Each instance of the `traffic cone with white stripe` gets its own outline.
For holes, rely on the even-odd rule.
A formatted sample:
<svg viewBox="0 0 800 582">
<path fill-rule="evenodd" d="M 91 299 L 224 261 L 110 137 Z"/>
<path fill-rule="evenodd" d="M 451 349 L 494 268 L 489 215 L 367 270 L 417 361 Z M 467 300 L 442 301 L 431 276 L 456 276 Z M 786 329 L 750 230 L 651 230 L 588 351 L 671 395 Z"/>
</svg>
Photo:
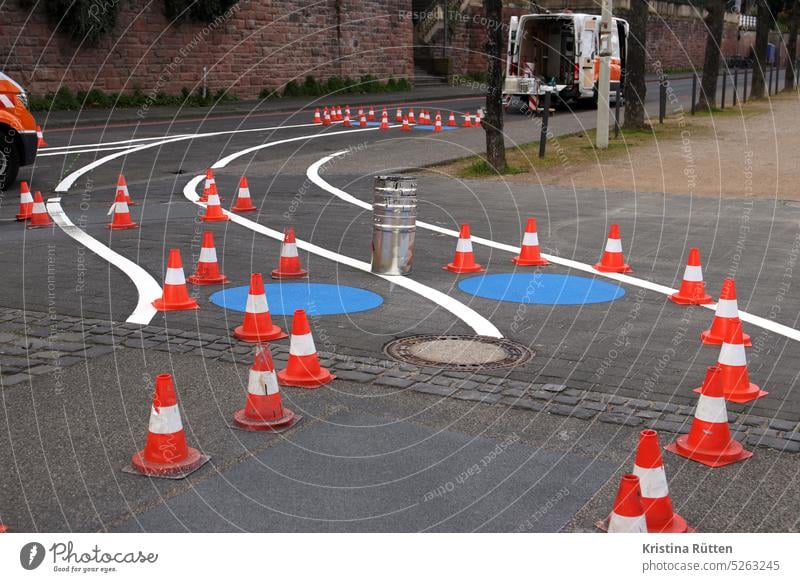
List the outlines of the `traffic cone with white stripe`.
<svg viewBox="0 0 800 582">
<path fill-rule="evenodd" d="M 464 117 L 464 121 L 462 125 L 462 127 L 466 128 L 470 128 L 474 126 L 473 125 L 471 121 L 471 116 L 469 112 L 467 112 Z"/>
<path fill-rule="evenodd" d="M 368 121 L 375 121 L 376 119 L 375 115 L 374 108 L 371 106 L 368 111 Z"/>
<path fill-rule="evenodd" d="M 218 194 L 215 179 L 212 168 L 207 168 L 206 172 L 206 176 L 204 184 L 203 194 L 199 201 L 202 202 L 207 202 L 210 194 L 214 193 Z"/>
<path fill-rule="evenodd" d="M 471 240 L 470 229 L 468 224 L 462 224 L 453 262 L 442 268 L 455 273 L 475 273 L 484 271 L 483 267 L 475 262 L 474 257 Z"/>
<path fill-rule="evenodd" d="M 30 219 L 28 222 L 27 227 L 29 229 L 50 227 L 54 224 L 48 214 L 40 192 L 36 191 L 34 195 L 34 199 Z"/>
<path fill-rule="evenodd" d="M 351 111 L 349 105 L 346 105 L 345 108 L 345 115 L 348 117 L 352 116 L 351 115 Z"/>
<path fill-rule="evenodd" d="M 37 145 L 38 148 L 48 147 L 48 145 L 45 140 L 43 134 L 43 132 L 41 126 L 37 125 L 36 127 L 36 131 L 38 140 Z"/>
<path fill-rule="evenodd" d="M 237 427 L 251 431 L 268 431 L 279 432 L 295 425 L 302 418 L 283 406 L 280 391 L 272 357 L 268 345 L 264 344 L 259 344 L 256 349 L 254 361 L 249 373 L 248 382 L 248 392 L 245 407 L 234 414 L 234 422 Z"/>
<path fill-rule="evenodd" d="M 233 332 L 234 336 L 243 341 L 254 343 L 277 340 L 288 336 L 279 326 L 273 324 L 270 313 L 261 273 L 252 273 L 244 318 L 242 325 L 235 328 Z"/>
<path fill-rule="evenodd" d="M 624 273 L 632 271 L 631 267 L 625 263 L 622 248 L 622 244 L 618 224 L 611 224 L 605 250 L 600 261 L 594 265 L 595 269 L 601 272 L 607 272 Z"/>
<path fill-rule="evenodd" d="M 388 118 L 384 117 L 383 117 L 380 124 L 379 129 L 382 130 L 388 130 L 389 128 L 388 122 Z"/>
<path fill-rule="evenodd" d="M 406 132 L 411 131 L 411 128 L 407 117 L 403 117 L 402 123 L 401 130 L 402 131 Z"/>
<path fill-rule="evenodd" d="M 214 222 L 229 221 L 230 217 L 224 213 L 221 206 L 219 197 L 217 193 L 213 192 L 209 193 L 206 207 L 206 211 L 202 218 L 203 222 Z"/>
<path fill-rule="evenodd" d="M 735 321 L 728 330 L 728 336 L 723 343 L 718 357 L 719 379 L 725 399 L 732 402 L 742 404 L 766 396 L 768 392 L 761 390 L 759 386 L 750 382 L 743 338 L 741 321 Z M 695 392 L 702 392 L 702 388 L 697 388 Z"/>
<path fill-rule="evenodd" d="M 282 385 L 306 388 L 316 388 L 333 380 L 335 376 L 328 369 L 321 367 L 313 339 L 305 310 L 297 309 L 294 314 L 290 344 L 290 350 L 286 368 L 277 373 L 278 380 Z"/>
<path fill-rule="evenodd" d="M 133 222 L 131 218 L 129 209 L 123 192 L 118 190 L 115 201 L 110 210 L 113 215 L 112 222 L 105 227 L 111 230 L 115 230 L 134 229 L 139 227 L 139 224 Z"/>
<path fill-rule="evenodd" d="M 696 305 L 713 303 L 713 299 L 705 291 L 699 249 L 695 247 L 690 249 L 682 283 L 679 291 L 669 296 L 670 300 L 677 304 L 684 305 Z"/>
<path fill-rule="evenodd" d="M 607 533 L 647 533 L 647 527 L 641 495 L 640 478 L 634 474 L 627 474 L 622 477 L 616 498 L 614 502 L 613 509 L 608 519 L 607 528 Z M 605 529 L 602 523 L 597 523 L 598 527 Z"/>
<path fill-rule="evenodd" d="M 253 205 L 247 180 L 245 176 L 242 176 L 239 183 L 237 195 L 234 206 L 230 210 L 234 212 L 247 212 L 256 211 L 258 208 Z"/>
<path fill-rule="evenodd" d="M 454 112 L 451 111 L 448 120 L 447 125 L 452 127 L 457 126 L 457 122 L 456 121 Z"/>
<path fill-rule="evenodd" d="M 701 339 L 702 343 L 712 345 L 721 345 L 734 325 L 741 322 L 738 313 L 739 313 L 734 279 L 729 278 L 724 280 L 711 327 L 707 330 L 701 333 Z M 744 345 L 748 347 L 752 345 L 750 335 L 743 333 Z"/>
<path fill-rule="evenodd" d="M 24 221 L 30 219 L 32 215 L 34 201 L 30 191 L 28 183 L 25 181 L 20 181 L 20 200 L 19 211 L 16 216 L 16 221 Z"/>
<path fill-rule="evenodd" d="M 350 116 L 349 112 L 346 112 L 343 120 L 342 127 L 352 127 Z"/>
<path fill-rule="evenodd" d="M 197 285 L 211 285 L 228 283 L 229 279 L 225 275 L 220 272 L 214 240 L 213 232 L 209 231 L 204 231 L 203 236 L 200 254 L 196 270 L 194 274 L 187 278 L 188 282 Z"/>
<path fill-rule="evenodd" d="M 359 127 L 364 128 L 368 127 L 367 119 L 363 112 L 360 115 L 359 123 Z"/>
<path fill-rule="evenodd" d="M 752 453 L 745 450 L 740 443 L 732 439 L 730 432 L 726 406 L 721 379 L 721 372 L 718 366 L 708 367 L 707 374 L 701 390 L 690 432 L 686 435 L 679 436 L 676 441 L 665 447 L 667 451 L 714 468 L 720 467 L 750 458 Z"/>
<path fill-rule="evenodd" d="M 130 206 L 136 205 L 130 195 L 126 180 L 123 174 L 119 174 L 117 184 L 117 192 L 123 191 L 126 203 Z"/>
<path fill-rule="evenodd" d="M 331 116 L 330 112 L 327 107 L 324 108 L 323 117 L 323 125 L 326 126 L 330 126 L 332 121 L 331 120 Z"/>
<path fill-rule="evenodd" d="M 295 232 L 293 227 L 286 227 L 284 231 L 284 240 L 281 247 L 281 251 L 278 268 L 271 272 L 272 278 L 279 279 L 297 279 L 307 277 L 308 272 L 302 269 L 300 259 L 298 254 L 295 236 Z"/>
<path fill-rule="evenodd" d="M 162 297 L 152 302 L 153 306 L 159 311 L 166 311 L 189 310 L 199 309 L 196 299 L 190 297 L 184 274 L 181 257 L 179 249 L 174 248 L 170 250 L 169 254 L 166 274 Z"/>
<path fill-rule="evenodd" d="M 317 107 L 315 110 L 313 121 L 314 124 L 322 124 L 322 120 L 319 107 L 318 109 Z"/>
<path fill-rule="evenodd" d="M 428 125 L 429 122 L 427 112 L 424 108 L 420 114 L 420 119 L 419 124 L 425 126 L 423 125 Z"/>
<path fill-rule="evenodd" d="M 521 246 L 520 254 L 511 260 L 519 266 L 545 266 L 551 264 L 547 260 L 541 257 L 535 218 L 528 218 Z"/>
<path fill-rule="evenodd" d="M 415 114 L 413 108 L 409 108 L 409 112 L 407 116 L 409 121 L 409 123 L 415 124 L 416 123 Z"/>
<path fill-rule="evenodd" d="M 338 121 L 342 121 L 343 119 L 343 115 L 341 106 L 337 106 L 336 109 L 336 120 Z"/>
<path fill-rule="evenodd" d="M 474 123 L 475 127 L 480 127 L 482 122 L 481 115 L 481 111 L 482 110 L 478 109 L 476 111 Z"/>
<path fill-rule="evenodd" d="M 398 108 L 397 108 L 396 112 L 395 121 L 399 123 L 402 122 L 403 118 L 403 116 L 402 109 Z"/>
<path fill-rule="evenodd" d="M 153 477 L 182 478 L 187 476 L 209 461 L 209 457 L 187 445 L 176 394 L 171 374 L 159 374 L 156 378 L 156 382 L 149 423 L 149 429 L 144 449 L 134 454 L 131 460 L 132 467 L 139 473 Z"/>
<path fill-rule="evenodd" d="M 434 132 L 442 132 L 442 124 L 440 116 L 437 115 L 436 120 L 435 118 Z"/>
</svg>

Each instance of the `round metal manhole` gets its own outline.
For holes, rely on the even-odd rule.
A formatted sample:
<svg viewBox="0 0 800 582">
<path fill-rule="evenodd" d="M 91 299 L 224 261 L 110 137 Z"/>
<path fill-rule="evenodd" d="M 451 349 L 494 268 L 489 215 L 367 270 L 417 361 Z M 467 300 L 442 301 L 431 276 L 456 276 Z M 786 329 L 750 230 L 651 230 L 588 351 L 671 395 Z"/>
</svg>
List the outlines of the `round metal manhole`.
<svg viewBox="0 0 800 582">
<path fill-rule="evenodd" d="M 507 339 L 501 339 L 482 336 L 445 335 L 445 336 L 420 335 L 395 339 L 384 346 L 384 353 L 394 359 L 419 366 L 426 366 L 458 370 L 482 370 L 515 367 L 527 362 L 533 357 L 533 352 L 525 346 Z"/>
</svg>

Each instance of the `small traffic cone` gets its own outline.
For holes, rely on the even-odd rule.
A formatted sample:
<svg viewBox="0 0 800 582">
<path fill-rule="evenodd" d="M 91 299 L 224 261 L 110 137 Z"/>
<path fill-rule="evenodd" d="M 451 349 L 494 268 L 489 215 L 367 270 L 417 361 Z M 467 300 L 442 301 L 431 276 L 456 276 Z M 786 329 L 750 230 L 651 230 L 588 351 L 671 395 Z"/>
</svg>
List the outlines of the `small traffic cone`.
<svg viewBox="0 0 800 582">
<path fill-rule="evenodd" d="M 423 109 L 420 114 L 420 119 L 419 124 L 425 126 L 423 125 L 428 125 L 429 122 L 428 119 L 426 110 Z"/>
<path fill-rule="evenodd" d="M 30 191 L 28 183 L 25 181 L 20 181 L 20 200 L 19 211 L 16 215 L 16 221 L 24 221 L 30 219 L 32 215 L 34 201 Z"/>
<path fill-rule="evenodd" d="M 190 297 L 186 283 L 180 252 L 178 248 L 172 248 L 169 253 L 167 268 L 162 297 L 152 302 L 153 306 L 159 311 L 168 311 L 191 310 L 199 309 L 196 299 Z"/>
<path fill-rule="evenodd" d="M 471 240 L 470 229 L 468 224 L 462 224 L 453 262 L 442 268 L 455 273 L 470 273 L 483 272 L 484 270 L 481 265 L 475 263 Z"/>
<path fill-rule="evenodd" d="M 251 431 L 268 431 L 279 432 L 295 425 L 301 418 L 288 408 L 284 408 L 272 357 L 268 345 L 264 344 L 259 344 L 256 349 L 254 361 L 249 373 L 248 382 L 248 392 L 245 407 L 234 414 L 234 422 L 237 427 Z"/>
<path fill-rule="evenodd" d="M 370 107 L 368 113 L 368 121 L 376 121 L 376 119 L 373 107 Z"/>
<path fill-rule="evenodd" d="M 130 195 L 126 180 L 123 174 L 119 174 L 117 184 L 117 192 L 123 191 L 126 203 L 130 206 L 136 205 Z"/>
<path fill-rule="evenodd" d="M 395 121 L 399 123 L 402 122 L 403 118 L 403 116 L 402 109 L 399 108 L 396 110 Z"/>
<path fill-rule="evenodd" d="M 363 108 L 359 108 L 357 114 L 358 118 L 359 118 L 364 115 L 365 115 L 364 110 Z"/>
<path fill-rule="evenodd" d="M 123 191 L 118 191 L 116 195 L 116 199 L 109 212 L 111 214 L 113 213 L 112 222 L 105 227 L 111 230 L 115 230 L 134 229 L 139 227 L 139 224 L 133 222 L 131 218 L 129 209 Z"/>
<path fill-rule="evenodd" d="M 447 124 L 449 126 L 457 126 L 457 123 L 455 117 L 454 112 L 451 111 L 449 115 L 448 121 Z"/>
<path fill-rule="evenodd" d="M 346 105 L 345 108 L 345 115 L 349 117 L 351 115 L 351 111 L 349 105 Z"/>
<path fill-rule="evenodd" d="M 37 125 L 36 127 L 36 131 L 38 140 L 37 147 L 39 148 L 48 147 L 48 145 L 45 140 L 43 134 L 43 132 L 41 126 Z"/>
<path fill-rule="evenodd" d="M 381 121 L 379 128 L 381 130 L 389 130 L 388 119 L 384 117 Z"/>
<path fill-rule="evenodd" d="M 611 533 L 647 533 L 646 519 L 642 501 L 639 477 L 634 474 L 627 474 L 622 477 L 612 511 L 606 523 L 598 522 L 597 527 Z"/>
<path fill-rule="evenodd" d="M 700 334 L 702 343 L 712 345 L 721 345 L 736 322 L 741 323 L 739 315 L 735 283 L 734 279 L 730 278 L 724 280 L 717 305 L 714 317 L 710 328 Z M 748 347 L 752 345 L 750 335 L 743 333 L 744 345 Z"/>
<path fill-rule="evenodd" d="M 325 107 L 323 114 L 323 125 L 326 126 L 330 126 L 332 122 L 330 113 L 327 107 Z"/>
<path fill-rule="evenodd" d="M 520 254 L 511 260 L 518 265 L 523 266 L 545 266 L 551 264 L 547 260 L 541 257 L 535 218 L 528 218 L 521 246 Z"/>
<path fill-rule="evenodd" d="M 475 127 L 480 127 L 482 123 L 481 113 L 481 109 L 477 109 L 476 111 L 474 123 Z"/>
<path fill-rule="evenodd" d="M 473 127 L 473 125 L 471 121 L 471 113 L 467 112 L 464 117 L 464 121 L 462 127 L 467 128 Z"/>
<path fill-rule="evenodd" d="M 243 324 L 235 328 L 233 332 L 234 336 L 241 340 L 251 343 L 277 340 L 288 336 L 279 326 L 273 324 L 270 314 L 261 273 L 252 273 L 250 287 L 246 305 L 246 309 Z"/>
<path fill-rule="evenodd" d="M 343 115 L 341 106 L 337 106 L 336 111 L 336 120 L 338 121 L 342 121 L 343 119 Z"/>
<path fill-rule="evenodd" d="M 441 118 L 437 116 L 434 127 L 434 132 L 442 132 L 442 125 Z"/>
<path fill-rule="evenodd" d="M 313 120 L 314 125 L 315 124 L 322 124 L 322 119 L 320 113 L 320 109 L 316 107 Z"/>
<path fill-rule="evenodd" d="M 213 172 L 212 168 L 207 168 L 206 172 L 206 176 L 204 184 L 203 194 L 199 201 L 202 202 L 208 202 L 208 196 L 212 193 L 217 193 L 215 178 Z"/>
<path fill-rule="evenodd" d="M 209 461 L 209 457 L 192 448 L 187 445 L 176 394 L 171 374 L 158 374 L 156 381 L 147 437 L 144 449 L 134 454 L 131 460 L 132 467 L 139 473 L 153 477 L 182 478 L 187 476 Z"/>
<path fill-rule="evenodd" d="M 366 116 L 362 113 L 360 116 L 359 125 L 359 127 L 364 128 L 368 127 Z"/>
<path fill-rule="evenodd" d="M 212 192 L 208 196 L 206 211 L 202 218 L 203 222 L 218 222 L 231 220 L 229 216 L 223 212 L 220 202 L 218 194 Z"/>
<path fill-rule="evenodd" d="M 271 272 L 272 278 L 279 279 L 297 279 L 307 277 L 308 272 L 302 269 L 296 245 L 295 232 L 293 227 L 286 227 L 284 231 L 284 240 L 281 247 L 281 251 L 278 268 Z"/>
<path fill-rule="evenodd" d="M 681 435 L 672 443 L 665 447 L 667 451 L 714 468 L 720 467 L 750 458 L 752 453 L 743 449 L 742 445 L 731 438 L 724 395 L 721 380 L 721 372 L 718 366 L 712 366 L 707 369 L 707 374 L 701 390 L 690 432 L 686 435 Z"/>
<path fill-rule="evenodd" d="M 718 359 L 719 379 L 725 399 L 732 402 L 742 404 L 766 396 L 768 392 L 761 390 L 759 386 L 750 382 L 743 337 L 741 320 L 731 324 L 728 330 L 728 336 L 722 345 Z M 694 391 L 702 394 L 702 386 Z"/>
<path fill-rule="evenodd" d="M 0 524 L 0 534 L 5 533 L 9 532 L 9 528 L 5 525 L 1 523 Z"/>
<path fill-rule="evenodd" d="M 408 118 L 404 116 L 402 122 L 401 131 L 405 131 L 406 132 L 411 131 L 411 128 L 409 124 Z"/>
<path fill-rule="evenodd" d="M 256 211 L 257 207 L 254 206 L 250 195 L 249 186 L 246 177 L 242 176 L 239 183 L 238 190 L 234 206 L 230 210 L 234 212 L 247 212 Z"/>
<path fill-rule="evenodd" d="M 352 126 L 349 113 L 345 113 L 344 118 L 342 125 L 344 127 L 352 127 Z"/>
<path fill-rule="evenodd" d="M 624 262 L 624 258 L 618 224 L 611 224 L 606 246 L 601 261 L 594 265 L 595 269 L 601 272 L 607 272 L 624 273 L 632 271 L 631 267 Z"/>
<path fill-rule="evenodd" d="M 36 191 L 34 195 L 34 199 L 30 218 L 27 225 L 28 230 L 29 229 L 49 227 L 54 224 L 48 214 L 40 192 Z"/>
<path fill-rule="evenodd" d="M 203 234 L 201 249 L 196 272 L 186 279 L 191 283 L 197 285 L 211 285 L 227 283 L 229 279 L 221 273 L 219 268 L 215 246 L 213 232 L 206 230 Z"/>
<path fill-rule="evenodd" d="M 699 249 L 695 247 L 690 250 L 681 286 L 679 291 L 669 296 L 670 300 L 677 304 L 684 305 L 696 305 L 713 303 L 713 299 L 705 292 Z"/>
<path fill-rule="evenodd" d="M 409 112 L 407 116 L 408 117 L 409 123 L 415 124 L 416 122 L 415 116 L 413 108 L 409 108 Z"/>
<path fill-rule="evenodd" d="M 305 310 L 297 309 L 294 314 L 289 355 L 286 368 L 277 373 L 278 380 L 281 385 L 308 388 L 316 388 L 333 380 L 335 376 L 328 370 L 320 366 L 318 357 Z"/>
<path fill-rule="evenodd" d="M 385 106 L 382 110 L 381 118 L 386 118 L 388 121 L 388 112 L 386 107 Z"/>
</svg>

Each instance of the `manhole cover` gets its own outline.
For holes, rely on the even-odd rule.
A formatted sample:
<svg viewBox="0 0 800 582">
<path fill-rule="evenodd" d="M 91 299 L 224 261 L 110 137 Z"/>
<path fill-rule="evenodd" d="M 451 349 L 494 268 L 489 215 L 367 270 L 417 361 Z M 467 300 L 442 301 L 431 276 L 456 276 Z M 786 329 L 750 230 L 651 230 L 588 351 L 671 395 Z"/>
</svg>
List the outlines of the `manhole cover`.
<svg viewBox="0 0 800 582">
<path fill-rule="evenodd" d="M 507 339 L 500 339 L 482 336 L 464 336 L 452 335 L 442 336 L 420 335 L 396 339 L 385 345 L 384 352 L 390 357 L 403 362 L 421 366 L 429 366 L 447 369 L 470 370 L 480 370 L 513 367 L 523 364 L 530 360 L 533 354 L 527 347 Z"/>
</svg>

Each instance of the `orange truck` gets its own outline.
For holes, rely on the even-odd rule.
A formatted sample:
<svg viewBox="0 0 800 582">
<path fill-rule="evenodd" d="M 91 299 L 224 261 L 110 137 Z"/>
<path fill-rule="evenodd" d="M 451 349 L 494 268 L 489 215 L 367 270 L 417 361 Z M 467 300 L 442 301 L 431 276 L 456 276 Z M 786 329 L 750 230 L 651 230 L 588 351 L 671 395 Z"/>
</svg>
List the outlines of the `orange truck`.
<svg viewBox="0 0 800 582">
<path fill-rule="evenodd" d="M 36 122 L 28 109 L 27 95 L 23 88 L 4 73 L 0 72 L 0 190 L 5 190 L 15 181 L 20 167 L 33 164 L 36 157 L 38 146 Z"/>
</svg>

